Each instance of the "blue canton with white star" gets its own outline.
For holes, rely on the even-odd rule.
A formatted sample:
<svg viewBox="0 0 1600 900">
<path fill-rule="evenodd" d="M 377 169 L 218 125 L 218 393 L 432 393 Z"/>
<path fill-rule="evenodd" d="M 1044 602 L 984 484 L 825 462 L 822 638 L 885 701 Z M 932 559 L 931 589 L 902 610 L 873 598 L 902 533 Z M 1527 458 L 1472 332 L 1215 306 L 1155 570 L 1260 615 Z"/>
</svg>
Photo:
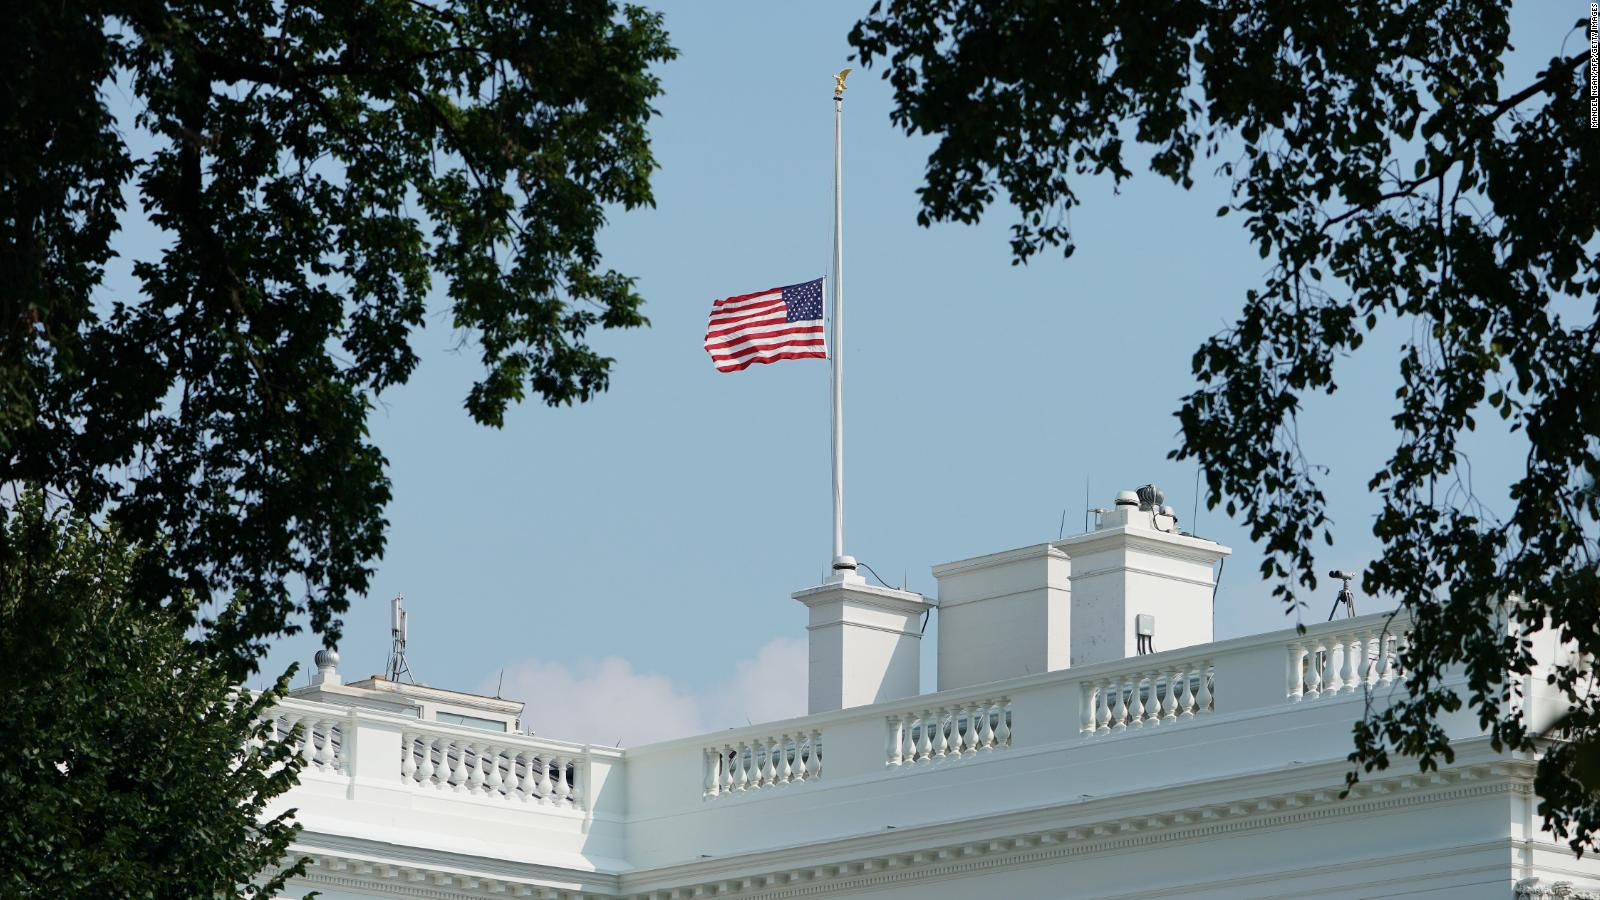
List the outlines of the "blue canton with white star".
<svg viewBox="0 0 1600 900">
<path fill-rule="evenodd" d="M 823 318 L 823 299 L 822 288 L 823 278 L 807 282 L 783 287 L 781 291 L 786 308 L 786 321 L 791 322 L 806 320 L 817 320 Z"/>
</svg>

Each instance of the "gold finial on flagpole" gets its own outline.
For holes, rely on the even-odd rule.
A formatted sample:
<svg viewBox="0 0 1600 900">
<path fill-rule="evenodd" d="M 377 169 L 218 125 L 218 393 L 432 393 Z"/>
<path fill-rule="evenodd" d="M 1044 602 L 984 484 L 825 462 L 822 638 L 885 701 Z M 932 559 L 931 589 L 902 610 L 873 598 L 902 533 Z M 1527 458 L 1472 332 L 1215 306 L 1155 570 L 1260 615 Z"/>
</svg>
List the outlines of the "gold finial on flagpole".
<svg viewBox="0 0 1600 900">
<path fill-rule="evenodd" d="M 834 95 L 836 99 L 841 99 L 842 95 L 846 88 L 846 77 L 854 70 L 850 67 L 846 67 L 839 72 L 834 76 L 835 85 L 834 90 Z"/>
</svg>

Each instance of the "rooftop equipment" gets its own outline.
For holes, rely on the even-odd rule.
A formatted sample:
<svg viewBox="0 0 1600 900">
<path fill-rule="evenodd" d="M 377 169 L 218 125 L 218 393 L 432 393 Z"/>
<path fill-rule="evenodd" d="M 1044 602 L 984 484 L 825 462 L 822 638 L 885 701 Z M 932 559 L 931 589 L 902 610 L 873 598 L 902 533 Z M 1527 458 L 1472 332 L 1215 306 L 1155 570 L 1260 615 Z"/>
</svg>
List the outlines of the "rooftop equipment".
<svg viewBox="0 0 1600 900">
<path fill-rule="evenodd" d="M 402 675 L 415 684 L 415 680 L 410 670 L 406 657 L 407 631 L 407 613 L 403 606 L 403 595 L 398 595 L 392 600 L 391 617 L 391 631 L 392 643 L 385 677 L 390 681 L 399 682 Z"/>
</svg>

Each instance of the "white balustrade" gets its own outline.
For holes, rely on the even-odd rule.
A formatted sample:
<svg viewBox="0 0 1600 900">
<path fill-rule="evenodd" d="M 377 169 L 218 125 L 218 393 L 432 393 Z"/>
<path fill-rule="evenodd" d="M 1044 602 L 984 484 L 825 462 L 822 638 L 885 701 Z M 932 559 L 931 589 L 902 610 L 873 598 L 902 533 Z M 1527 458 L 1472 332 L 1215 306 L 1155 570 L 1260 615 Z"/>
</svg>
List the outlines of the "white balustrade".
<svg viewBox="0 0 1600 900">
<path fill-rule="evenodd" d="M 1010 698 L 1002 697 L 944 704 L 889 716 L 887 722 L 887 765 L 894 766 L 966 758 L 1012 746 L 1012 715 Z"/>
<path fill-rule="evenodd" d="M 1202 658 L 1140 667 L 1091 679 L 1082 683 L 1082 717 L 1079 723 L 1081 733 L 1090 736 L 1170 724 L 1209 714 L 1215 710 L 1215 675 L 1211 658 Z"/>
<path fill-rule="evenodd" d="M 775 735 L 727 742 L 703 749 L 703 795 L 708 798 L 778 786 L 818 780 L 822 774 L 822 736 L 819 730 L 801 730 Z"/>
<path fill-rule="evenodd" d="M 457 733 L 409 728 L 402 731 L 400 767 L 401 782 L 422 789 L 526 803 L 574 808 L 581 804 L 578 753 L 541 745 L 535 742 L 493 737 L 470 737 Z"/>
<path fill-rule="evenodd" d="M 1293 702 L 1312 701 L 1337 697 L 1391 684 L 1402 675 L 1400 656 L 1406 638 L 1404 634 L 1389 633 L 1380 623 L 1362 628 L 1307 635 L 1288 643 L 1288 667 L 1287 696 Z"/>
<path fill-rule="evenodd" d="M 268 738 L 272 740 L 288 739 L 305 763 L 302 772 L 317 771 L 333 774 L 347 774 L 348 762 L 344 752 L 344 724 L 346 717 L 341 710 L 320 713 L 281 708 L 274 711 L 267 720 L 271 729 Z"/>
</svg>

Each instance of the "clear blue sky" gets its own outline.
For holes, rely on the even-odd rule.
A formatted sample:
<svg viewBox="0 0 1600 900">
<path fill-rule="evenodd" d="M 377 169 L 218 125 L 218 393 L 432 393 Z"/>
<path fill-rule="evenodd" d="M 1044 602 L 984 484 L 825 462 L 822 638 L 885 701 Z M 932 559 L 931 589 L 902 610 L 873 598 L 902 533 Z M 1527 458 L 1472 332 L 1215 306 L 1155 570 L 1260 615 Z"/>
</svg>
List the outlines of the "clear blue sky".
<svg viewBox="0 0 1600 900">
<path fill-rule="evenodd" d="M 656 210 L 615 215 L 603 238 L 608 264 L 639 277 L 652 327 L 598 339 L 617 362 L 610 393 L 583 407 L 516 409 L 503 432 L 474 426 L 461 407 L 477 363 L 438 305 L 418 343 L 424 360 L 411 384 L 387 394 L 372 423 L 395 484 L 388 549 L 369 597 L 346 616 L 342 671 L 352 679 L 383 670 L 389 597 L 404 592 L 412 617 L 411 663 L 419 678 L 437 686 L 492 690 L 504 665 L 509 693 L 531 700 L 527 721 L 542 732 L 612 742 L 785 713 L 803 694 L 804 610 L 788 594 L 818 582 L 829 559 L 828 370 L 822 361 L 794 361 L 718 375 L 699 344 L 712 298 L 810 279 L 826 272 L 831 234 L 831 74 L 847 62 L 846 32 L 868 3 L 688 3 L 668 5 L 665 20 L 682 57 L 662 70 L 666 92 L 651 133 L 659 162 Z M 1218 638 L 1284 627 L 1285 613 L 1256 574 L 1262 555 L 1219 510 L 1190 521 L 1196 471 L 1165 459 L 1178 437 L 1173 412 L 1193 385 L 1189 358 L 1202 339 L 1225 326 L 1265 269 L 1234 218 L 1216 219 L 1227 186 L 1204 180 L 1188 193 L 1143 172 L 1114 196 L 1110 183 L 1083 183 L 1084 205 L 1071 216 L 1079 251 L 1011 266 L 1004 206 L 978 226 L 916 227 L 916 191 L 930 143 L 907 138 L 889 124 L 890 91 L 875 72 L 856 73 L 846 99 L 847 548 L 887 578 L 932 593 L 932 564 L 1046 540 L 1082 529 L 1086 479 L 1092 506 L 1149 480 L 1162 485 L 1187 526 L 1235 548 L 1216 601 Z M 1337 397 L 1311 404 L 1300 433 L 1310 459 L 1325 466 L 1337 541 L 1318 566 L 1360 568 L 1374 551 L 1365 481 L 1390 449 L 1395 328 L 1342 370 Z M 1545 58 L 1587 5 L 1566 0 L 1526 5 L 1515 38 Z M 1474 456 L 1479 487 L 1501 484 L 1520 459 L 1511 441 L 1486 439 Z M 661 716 L 665 721 L 632 733 L 572 720 L 574 705 L 610 718 Z M 315 638 L 282 640 L 268 670 L 311 659 Z M 1308 615 L 1322 618 L 1335 588 L 1324 582 Z M 1487 490 L 1490 507 L 1505 509 L 1502 492 Z"/>
</svg>

